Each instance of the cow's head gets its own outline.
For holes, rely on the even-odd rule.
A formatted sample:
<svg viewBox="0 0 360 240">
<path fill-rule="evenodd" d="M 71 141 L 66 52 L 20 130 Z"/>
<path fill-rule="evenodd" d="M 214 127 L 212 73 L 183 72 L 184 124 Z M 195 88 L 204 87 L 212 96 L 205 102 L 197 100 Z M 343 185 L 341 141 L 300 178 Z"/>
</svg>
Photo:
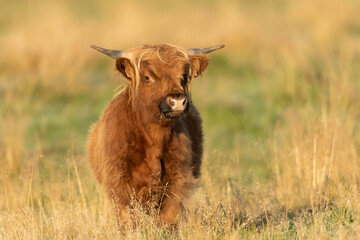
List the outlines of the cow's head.
<svg viewBox="0 0 360 240">
<path fill-rule="evenodd" d="M 224 47 L 224 45 L 206 48 L 194 49 L 186 49 L 166 44 L 158 45 L 146 45 L 126 51 L 106 49 L 92 45 L 91 47 L 111 57 L 116 59 L 116 69 L 126 78 L 130 81 L 129 87 L 130 87 L 132 105 L 135 110 L 143 114 L 144 120 L 153 121 L 171 122 L 178 118 L 188 110 L 190 105 L 189 94 L 192 80 L 203 72 L 208 64 L 208 59 L 205 54 Z"/>
</svg>

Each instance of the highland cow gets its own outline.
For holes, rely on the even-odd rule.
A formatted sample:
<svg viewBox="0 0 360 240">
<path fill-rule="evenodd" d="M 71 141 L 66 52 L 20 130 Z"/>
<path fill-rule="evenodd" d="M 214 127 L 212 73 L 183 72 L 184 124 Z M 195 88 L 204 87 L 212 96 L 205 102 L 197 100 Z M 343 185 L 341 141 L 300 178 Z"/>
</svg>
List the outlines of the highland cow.
<svg viewBox="0 0 360 240">
<path fill-rule="evenodd" d="M 205 54 L 224 47 L 224 45 L 200 49 L 185 49 L 166 44 L 146 45 L 126 51 L 104 49 L 96 46 L 91 47 L 117 60 L 116 69 L 129 81 L 122 91 L 116 94 L 101 116 L 99 121 L 93 124 L 89 133 L 87 148 L 89 163 L 97 179 L 103 186 L 107 195 L 117 205 L 119 220 L 128 221 L 131 217 L 128 211 L 131 199 L 137 199 L 144 207 L 151 203 L 158 211 L 160 224 L 170 225 L 176 223 L 182 208 L 182 203 L 189 195 L 199 179 L 203 147 L 203 136 L 200 115 L 190 99 L 190 88 L 192 81 L 204 71 L 208 64 L 208 59 Z"/>
</svg>

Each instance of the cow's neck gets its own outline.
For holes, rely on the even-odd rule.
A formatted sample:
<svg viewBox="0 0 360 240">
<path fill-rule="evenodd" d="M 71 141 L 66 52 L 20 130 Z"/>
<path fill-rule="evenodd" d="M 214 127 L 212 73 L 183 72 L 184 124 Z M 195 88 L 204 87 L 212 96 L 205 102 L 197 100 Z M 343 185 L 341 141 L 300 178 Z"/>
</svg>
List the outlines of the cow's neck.
<svg viewBox="0 0 360 240">
<path fill-rule="evenodd" d="M 169 140 L 171 131 L 171 126 L 164 126 L 157 122 L 154 122 L 150 121 L 143 116 L 142 116 L 141 112 L 134 112 L 137 123 L 138 128 L 139 126 L 138 133 L 141 134 L 145 141 L 147 146 L 151 147 L 162 148 L 163 148 L 165 143 Z"/>
</svg>

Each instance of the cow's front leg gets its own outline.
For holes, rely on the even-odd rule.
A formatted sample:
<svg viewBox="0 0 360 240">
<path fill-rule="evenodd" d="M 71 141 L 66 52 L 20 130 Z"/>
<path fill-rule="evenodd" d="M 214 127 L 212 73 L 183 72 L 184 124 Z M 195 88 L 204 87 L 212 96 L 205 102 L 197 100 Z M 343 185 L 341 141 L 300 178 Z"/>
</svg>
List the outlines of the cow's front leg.
<svg viewBox="0 0 360 240">
<path fill-rule="evenodd" d="M 176 226 L 179 219 L 184 208 L 183 203 L 186 199 L 191 191 L 194 187 L 196 182 L 192 176 L 191 167 L 178 167 L 179 171 L 176 171 L 169 175 L 173 178 L 168 180 L 168 186 L 164 194 L 163 199 L 160 205 L 160 210 L 159 219 L 161 225 Z M 167 166 L 169 170 L 176 168 L 170 164 Z M 169 174 L 165 177 L 168 178 Z M 166 166 L 165 169 L 166 172 Z"/>
<path fill-rule="evenodd" d="M 161 206 L 160 214 L 159 219 L 161 225 L 168 226 L 172 227 L 176 225 L 179 219 L 181 212 L 182 206 L 181 199 L 175 194 L 170 192 L 164 200 Z"/>
<path fill-rule="evenodd" d="M 107 167 L 104 172 L 103 177 L 104 189 L 113 206 L 116 213 L 116 216 L 119 224 L 122 223 L 121 225 L 131 225 L 132 221 L 129 213 L 127 209 L 130 203 L 132 192 L 133 191 L 128 183 L 128 177 L 125 173 L 126 167 L 124 166 L 117 166 L 115 167 Z M 112 166 L 111 164 L 107 166 Z"/>
<path fill-rule="evenodd" d="M 111 187 L 107 188 L 106 186 L 106 192 L 108 196 L 111 201 L 112 206 L 115 212 L 116 218 L 118 223 L 120 227 L 131 227 L 133 223 L 131 216 L 128 210 L 128 207 L 130 203 L 130 199 L 124 196 L 128 194 L 123 192 L 123 191 L 119 192 L 120 189 L 118 189 Z"/>
<path fill-rule="evenodd" d="M 164 171 L 165 173 L 163 183 L 169 187 L 165 190 L 165 195 L 161 204 L 160 213 L 160 223 L 163 225 L 176 225 L 183 207 L 183 202 L 188 196 L 191 191 L 194 187 L 196 182 L 192 174 L 192 169 L 190 163 L 191 155 L 191 151 L 189 151 L 191 145 L 188 137 L 183 131 L 178 134 L 174 134 L 172 140 L 167 147 L 167 150 L 164 154 Z"/>
</svg>

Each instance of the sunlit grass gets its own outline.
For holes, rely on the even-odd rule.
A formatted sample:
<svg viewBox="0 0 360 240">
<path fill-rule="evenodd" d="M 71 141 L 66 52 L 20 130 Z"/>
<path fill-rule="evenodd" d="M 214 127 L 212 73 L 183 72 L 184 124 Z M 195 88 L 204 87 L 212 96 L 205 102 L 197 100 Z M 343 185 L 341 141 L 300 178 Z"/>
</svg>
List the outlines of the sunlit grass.
<svg viewBox="0 0 360 240">
<path fill-rule="evenodd" d="M 0 130 L 0 239 L 122 239 L 174 239 L 325 238 L 360 238 L 359 193 L 360 167 L 360 80 L 360 24 L 358 16 L 359 3 L 355 1 L 199 1 L 195 3 L 188 1 L 175 2 L 159 1 L 152 2 L 80 1 L 39 1 L 30 3 L 25 1 L 2 1 L 0 12 Z M 176 233 L 157 227 L 153 218 L 137 209 L 137 228 L 120 231 L 113 211 L 88 167 L 85 151 L 85 143 L 89 127 L 96 120 L 119 86 L 127 82 L 114 72 L 114 61 L 90 50 L 89 45 L 94 43 L 106 47 L 124 49 L 146 43 L 166 42 L 188 47 L 200 47 L 224 43 L 226 48 L 210 55 L 210 65 L 201 78 L 195 80 L 191 95 L 203 117 L 205 137 L 205 153 L 200 186 L 186 205 L 186 213 Z"/>
</svg>

